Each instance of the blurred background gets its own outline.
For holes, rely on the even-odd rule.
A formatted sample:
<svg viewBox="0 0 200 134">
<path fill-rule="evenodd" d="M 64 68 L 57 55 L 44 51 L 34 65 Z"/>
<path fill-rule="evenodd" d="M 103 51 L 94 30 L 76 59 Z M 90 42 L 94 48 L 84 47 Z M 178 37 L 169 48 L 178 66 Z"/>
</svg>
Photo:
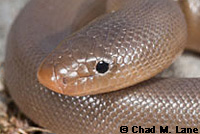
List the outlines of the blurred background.
<svg viewBox="0 0 200 134">
<path fill-rule="evenodd" d="M 36 130 L 41 132 L 38 132 L 41 134 L 42 132 L 47 133 L 45 132 L 49 130 L 42 130 L 34 125 L 32 126 L 33 123 L 29 123 L 30 121 L 25 118 L 19 111 L 14 104 L 8 94 L 4 88 L 3 79 L 3 62 L 5 55 L 6 39 L 10 28 L 13 23 L 13 22 L 20 11 L 29 0 L 0 0 L 0 66 L 0 119 L 0 134 L 20 134 L 18 133 L 25 134 L 32 133 L 36 131 Z M 173 65 L 168 69 L 164 71 L 165 72 L 159 75 L 160 76 L 161 75 L 167 77 L 200 77 L 200 54 L 195 53 L 191 52 L 185 52 L 181 57 L 177 59 Z"/>
<path fill-rule="evenodd" d="M 0 61 L 2 62 L 4 58 L 5 53 L 5 49 L 6 39 L 8 33 L 11 25 L 17 15 L 22 7 L 30 0 L 0 0 Z"/>
</svg>

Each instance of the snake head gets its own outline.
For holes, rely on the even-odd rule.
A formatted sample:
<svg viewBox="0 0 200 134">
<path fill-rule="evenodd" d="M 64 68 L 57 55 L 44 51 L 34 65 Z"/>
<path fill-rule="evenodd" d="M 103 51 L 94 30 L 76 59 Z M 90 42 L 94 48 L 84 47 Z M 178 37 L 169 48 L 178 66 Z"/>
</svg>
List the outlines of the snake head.
<svg viewBox="0 0 200 134">
<path fill-rule="evenodd" d="M 71 37 L 71 38 L 64 41 L 49 55 L 44 59 L 39 68 L 37 74 L 38 79 L 40 83 L 51 90 L 61 94 L 73 96 L 80 96 L 85 95 L 96 94 L 105 92 L 109 89 L 114 89 L 110 86 L 113 86 L 116 81 L 113 77 L 113 72 L 116 72 L 115 60 L 109 55 L 105 53 L 104 46 L 101 45 L 97 46 L 91 38 L 84 36 Z"/>
</svg>

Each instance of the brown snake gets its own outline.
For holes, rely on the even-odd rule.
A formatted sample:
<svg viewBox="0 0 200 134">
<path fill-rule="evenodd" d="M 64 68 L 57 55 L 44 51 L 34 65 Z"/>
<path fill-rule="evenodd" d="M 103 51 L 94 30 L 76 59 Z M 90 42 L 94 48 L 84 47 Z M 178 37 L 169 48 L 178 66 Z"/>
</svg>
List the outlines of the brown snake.
<svg viewBox="0 0 200 134">
<path fill-rule="evenodd" d="M 170 133 L 175 133 L 175 126 L 184 127 L 200 128 L 200 78 L 159 78 L 149 79 L 169 66 L 182 51 L 189 44 L 188 48 L 200 52 L 200 48 L 196 45 L 200 43 L 200 32 L 199 28 L 200 22 L 200 0 L 180 0 L 177 2 L 170 0 L 99 0 L 32 0 L 22 11 L 16 20 L 9 34 L 5 64 L 5 80 L 11 95 L 21 110 L 36 123 L 58 134 L 119 134 L 121 126 L 128 126 L 130 134 L 132 126 L 152 127 L 169 126 Z M 155 133 L 159 133 L 158 128 Z"/>
</svg>

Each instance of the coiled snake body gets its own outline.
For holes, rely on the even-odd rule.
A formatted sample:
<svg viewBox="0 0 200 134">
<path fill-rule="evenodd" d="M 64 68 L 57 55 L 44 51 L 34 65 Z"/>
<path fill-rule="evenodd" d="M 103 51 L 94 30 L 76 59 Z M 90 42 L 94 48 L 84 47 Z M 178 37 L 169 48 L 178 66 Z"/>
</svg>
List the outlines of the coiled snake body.
<svg viewBox="0 0 200 134">
<path fill-rule="evenodd" d="M 197 46 L 199 40 L 200 8 L 200 0 L 194 0 L 176 1 L 168 0 L 127 0 L 123 1 L 117 0 L 102 1 L 93 0 L 33 0 L 23 10 L 16 20 L 9 35 L 7 49 L 5 68 L 6 81 L 9 91 L 16 103 L 23 112 L 35 122 L 59 134 L 92 134 L 96 133 L 101 134 L 115 134 L 120 133 L 120 126 L 128 126 L 129 130 L 133 126 L 152 127 L 169 126 L 169 131 L 175 133 L 175 126 L 200 128 L 200 79 L 172 78 L 159 78 L 149 79 L 166 68 L 179 56 L 188 43 L 190 44 L 189 49 L 200 51 L 200 47 Z M 137 84 L 145 79 L 147 81 Z M 156 129 L 156 133 L 159 133 L 159 129 Z"/>
</svg>

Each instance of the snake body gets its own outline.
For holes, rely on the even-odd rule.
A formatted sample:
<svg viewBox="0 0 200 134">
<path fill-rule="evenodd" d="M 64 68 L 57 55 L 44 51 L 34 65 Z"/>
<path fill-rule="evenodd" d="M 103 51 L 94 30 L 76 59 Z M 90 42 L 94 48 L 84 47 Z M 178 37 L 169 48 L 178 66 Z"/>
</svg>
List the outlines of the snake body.
<svg viewBox="0 0 200 134">
<path fill-rule="evenodd" d="M 59 134 L 115 134 L 120 133 L 120 126 L 128 126 L 130 134 L 132 126 L 141 126 L 145 128 L 156 126 L 156 133 L 159 133 L 159 126 L 169 126 L 169 132 L 176 133 L 175 126 L 184 127 L 200 128 L 200 78 L 156 78 L 147 80 L 169 66 L 177 56 L 179 56 L 188 43 L 190 44 L 189 49 L 199 51 L 198 42 L 198 32 L 200 1 L 196 0 L 179 1 L 177 2 L 170 0 L 126 0 L 123 2 L 118 0 L 108 1 L 104 0 L 100 1 L 94 0 L 33 0 L 22 11 L 16 20 L 9 34 L 5 66 L 5 80 L 11 95 L 20 109 L 36 123 Z M 96 64 L 100 61 L 104 61 L 109 64 L 109 70 L 104 75 L 94 71 Z M 56 78 L 56 82 L 49 79 L 52 74 L 52 68 Z M 63 69 L 68 69 L 63 71 L 58 72 Z M 148 81 L 138 83 L 144 80 Z M 140 83 L 132 86 L 130 85 Z"/>
</svg>

